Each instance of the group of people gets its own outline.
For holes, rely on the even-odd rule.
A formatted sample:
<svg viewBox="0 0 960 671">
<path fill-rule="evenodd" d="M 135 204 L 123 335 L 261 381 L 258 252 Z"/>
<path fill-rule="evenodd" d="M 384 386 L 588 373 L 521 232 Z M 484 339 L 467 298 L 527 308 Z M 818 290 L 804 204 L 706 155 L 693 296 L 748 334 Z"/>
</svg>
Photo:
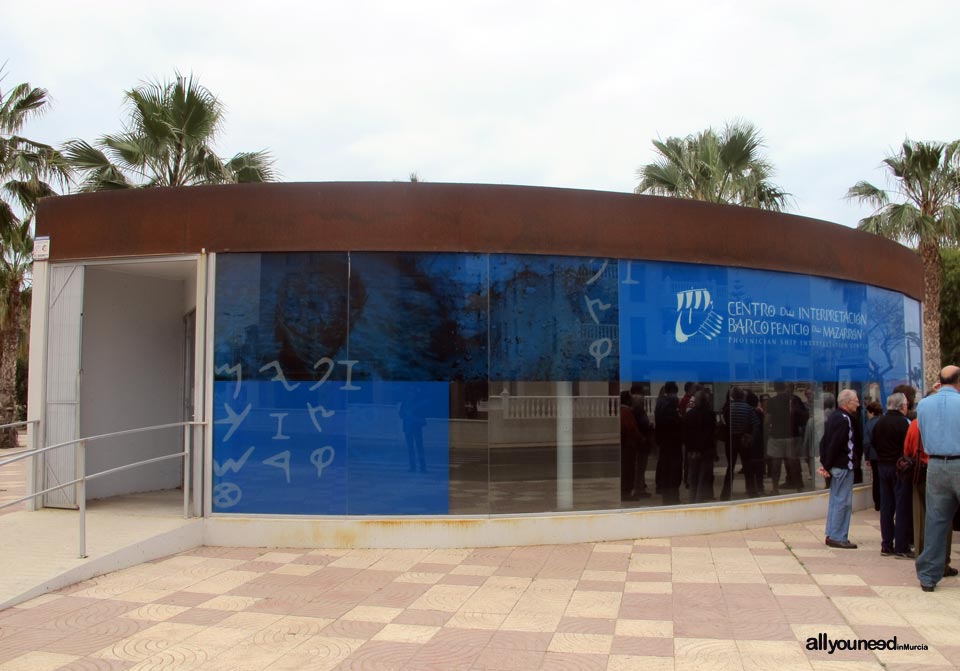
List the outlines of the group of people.
<svg viewBox="0 0 960 671">
<path fill-rule="evenodd" d="M 959 572 L 949 564 L 952 534 L 960 503 L 960 367 L 948 366 L 941 371 L 939 381 L 932 392 L 914 407 L 916 391 L 909 387 L 897 387 L 887 399 L 885 414 L 877 403 L 867 404 L 868 417 L 863 443 L 874 474 L 875 507 L 880 511 L 882 555 L 915 560 L 917 576 L 924 591 L 932 592 L 943 577 L 956 576 Z M 829 480 L 830 494 L 825 533 L 826 546 L 843 549 L 858 548 L 848 537 L 851 517 L 855 468 L 860 458 L 857 437 L 859 398 L 853 389 L 842 389 L 837 398 L 838 411 L 829 414 L 819 446 L 820 473 Z"/>
<path fill-rule="evenodd" d="M 708 392 L 701 390 L 699 402 L 695 401 L 692 391 L 681 400 L 678 395 L 678 385 L 674 382 L 668 382 L 661 387 L 652 422 L 645 409 L 644 396 L 636 386 L 629 391 L 621 391 L 620 423 L 621 433 L 621 498 L 626 502 L 650 497 L 646 482 L 646 470 L 654 443 L 658 449 L 655 483 L 656 491 L 666 505 L 679 503 L 679 490 L 683 480 L 685 462 L 689 472 L 691 463 L 696 462 L 694 469 L 695 477 L 694 498 L 698 499 L 698 492 L 706 487 L 707 476 L 703 475 L 704 484 L 700 486 L 701 474 L 706 473 L 702 465 L 705 455 L 709 454 L 711 466 L 715 449 L 712 434 L 707 436 L 708 431 L 715 431 L 716 421 L 711 402 L 709 410 L 706 401 Z M 687 419 L 686 410 L 697 410 Z M 685 443 L 689 446 L 685 456 L 683 447 Z"/>
<path fill-rule="evenodd" d="M 720 411 L 715 410 L 715 401 L 710 385 L 687 382 L 682 397 L 676 382 L 668 381 L 660 388 L 652 419 L 646 412 L 642 390 L 638 384 L 621 392 L 621 497 L 626 502 L 652 496 L 646 485 L 646 469 L 654 446 L 658 449 L 655 476 L 656 491 L 666 505 L 679 503 L 681 487 L 686 484 L 690 491 L 690 502 L 695 503 L 714 500 L 714 466 L 719 459 L 718 443 L 724 445 L 726 470 L 720 492 L 721 500 L 730 500 L 739 464 L 747 497 L 778 495 L 782 488 L 800 491 L 804 489 L 804 467 L 816 452 L 806 447 L 815 429 L 809 406 L 796 395 L 792 385 L 780 382 L 774 384 L 774 396 L 762 397 L 743 387 L 731 387 Z M 765 476 L 772 480 L 769 492 L 764 487 Z M 787 473 L 784 482 L 780 482 L 783 470 Z"/>
</svg>

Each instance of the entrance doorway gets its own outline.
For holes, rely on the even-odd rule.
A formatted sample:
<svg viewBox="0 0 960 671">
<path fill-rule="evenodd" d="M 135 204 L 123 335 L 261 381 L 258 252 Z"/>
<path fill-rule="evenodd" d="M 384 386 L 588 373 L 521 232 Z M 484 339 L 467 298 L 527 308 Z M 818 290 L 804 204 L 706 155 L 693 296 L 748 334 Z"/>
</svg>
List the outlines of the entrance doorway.
<svg viewBox="0 0 960 671">
<path fill-rule="evenodd" d="M 75 439 L 193 419 L 203 413 L 194 391 L 197 363 L 203 360 L 203 352 L 197 353 L 195 333 L 197 296 L 197 260 L 183 258 L 112 263 L 51 265 L 48 310 L 44 445 Z M 85 474 L 89 475 L 143 460 L 183 452 L 184 430 L 178 427 L 89 441 L 86 450 Z M 184 469 L 181 459 L 168 459 L 89 481 L 86 487 L 87 500 L 182 488 Z M 55 451 L 43 461 L 40 490 L 77 478 L 76 448 L 68 447 Z M 77 507 L 73 487 L 45 495 L 45 507 Z"/>
</svg>

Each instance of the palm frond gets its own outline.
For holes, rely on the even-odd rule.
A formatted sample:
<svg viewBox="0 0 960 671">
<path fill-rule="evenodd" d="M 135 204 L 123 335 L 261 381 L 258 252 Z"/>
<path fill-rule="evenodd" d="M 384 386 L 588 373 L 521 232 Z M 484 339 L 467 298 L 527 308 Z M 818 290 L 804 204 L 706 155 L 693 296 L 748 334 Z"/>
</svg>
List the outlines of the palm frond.
<svg viewBox="0 0 960 671">
<path fill-rule="evenodd" d="M 27 120 L 32 116 L 38 116 L 42 114 L 47 103 L 48 92 L 44 89 L 32 87 L 25 82 L 14 87 L 7 95 L 0 98 L 0 132 L 11 134 L 19 132 Z"/>
<path fill-rule="evenodd" d="M 851 200 L 856 200 L 861 203 L 867 203 L 877 208 L 881 208 L 888 204 L 889 199 L 885 191 L 865 181 L 861 181 L 849 188 L 845 198 Z"/>
<path fill-rule="evenodd" d="M 224 164 L 231 175 L 234 182 L 239 183 L 254 183 L 275 181 L 276 177 L 273 158 L 268 151 L 263 150 L 255 152 L 240 152 Z"/>
<path fill-rule="evenodd" d="M 730 123 L 718 134 L 712 127 L 684 138 L 670 137 L 665 140 L 652 140 L 657 157 L 654 162 L 640 167 L 636 172 L 638 183 L 635 192 L 749 206 L 780 211 L 789 204 L 789 194 L 771 181 L 773 166 L 760 152 L 763 147 L 762 137 L 756 127 L 745 121 L 737 120 Z"/>
<path fill-rule="evenodd" d="M 181 186 L 242 181 L 264 181 L 274 179 L 273 161 L 266 152 L 242 153 L 227 161 L 217 157 L 212 148 L 222 125 L 224 114 L 223 104 L 192 75 L 184 76 L 177 72 L 172 80 L 143 82 L 124 94 L 127 115 L 120 133 L 102 136 L 94 145 L 72 145 L 71 149 L 77 160 L 74 164 L 83 174 L 82 189 L 91 190 L 137 186 Z"/>
</svg>

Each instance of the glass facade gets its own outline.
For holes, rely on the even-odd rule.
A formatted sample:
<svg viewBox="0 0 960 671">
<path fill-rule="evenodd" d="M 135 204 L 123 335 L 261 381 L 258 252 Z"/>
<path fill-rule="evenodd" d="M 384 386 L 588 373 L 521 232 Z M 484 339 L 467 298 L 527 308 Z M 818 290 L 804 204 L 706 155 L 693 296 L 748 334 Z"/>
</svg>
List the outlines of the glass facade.
<svg viewBox="0 0 960 671">
<path fill-rule="evenodd" d="M 822 488 L 814 467 L 821 433 L 839 388 L 850 386 L 882 402 L 897 384 L 920 385 L 920 304 L 898 293 L 861 284 L 795 274 L 679 263 L 532 255 L 344 252 L 316 253 L 218 254 L 216 263 L 213 512 L 338 515 L 414 515 L 530 513 L 686 504 Z"/>
</svg>

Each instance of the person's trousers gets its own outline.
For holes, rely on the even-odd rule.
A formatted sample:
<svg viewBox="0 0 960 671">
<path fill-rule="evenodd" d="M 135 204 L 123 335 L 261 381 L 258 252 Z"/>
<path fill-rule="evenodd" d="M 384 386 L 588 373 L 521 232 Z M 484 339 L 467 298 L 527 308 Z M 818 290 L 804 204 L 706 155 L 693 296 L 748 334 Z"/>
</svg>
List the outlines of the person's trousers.
<svg viewBox="0 0 960 671">
<path fill-rule="evenodd" d="M 912 486 L 912 500 L 914 550 L 918 557 L 924 549 L 926 504 L 926 479 L 923 477 Z M 950 566 L 951 560 L 953 530 L 951 526 L 948 530 L 946 549 L 945 568 Z"/>
<path fill-rule="evenodd" d="M 880 484 L 880 497 L 881 549 L 898 553 L 908 553 L 911 539 L 912 514 L 911 483 L 903 481 L 897 474 L 895 463 L 879 462 Z"/>
<path fill-rule="evenodd" d="M 830 492 L 825 530 L 827 538 L 837 541 L 849 541 L 848 535 L 852 511 L 853 489 L 854 474 L 852 470 L 844 468 L 830 468 L 831 477 Z"/>
<path fill-rule="evenodd" d="M 691 502 L 696 503 L 713 500 L 713 460 L 712 456 L 696 452 L 687 452 L 689 486 L 691 491 Z"/>
<path fill-rule="evenodd" d="M 744 449 L 742 434 L 732 434 L 727 444 L 726 452 L 727 466 L 721 492 L 721 498 L 726 499 L 730 497 L 732 487 L 736 474 L 736 465 L 738 457 L 743 465 L 744 471 L 744 475 L 748 492 L 750 491 L 752 483 L 748 465 L 748 450 Z"/>
<path fill-rule="evenodd" d="M 926 489 L 926 509 L 923 551 L 916 561 L 916 572 L 921 585 L 936 585 L 942 577 L 946 559 L 946 551 L 948 532 L 952 527 L 953 518 L 960 503 L 960 459 L 948 461 L 941 460 L 931 457 L 928 465 Z"/>
<path fill-rule="evenodd" d="M 634 488 L 635 484 L 637 457 L 637 449 L 633 446 L 621 444 L 621 470 L 620 475 L 621 479 L 620 490 L 622 496 L 629 496 Z"/>
<path fill-rule="evenodd" d="M 648 444 L 639 448 L 637 459 L 637 466 L 635 479 L 637 492 L 647 492 L 646 475 L 646 471 L 648 466 L 650 450 Z"/>
</svg>

